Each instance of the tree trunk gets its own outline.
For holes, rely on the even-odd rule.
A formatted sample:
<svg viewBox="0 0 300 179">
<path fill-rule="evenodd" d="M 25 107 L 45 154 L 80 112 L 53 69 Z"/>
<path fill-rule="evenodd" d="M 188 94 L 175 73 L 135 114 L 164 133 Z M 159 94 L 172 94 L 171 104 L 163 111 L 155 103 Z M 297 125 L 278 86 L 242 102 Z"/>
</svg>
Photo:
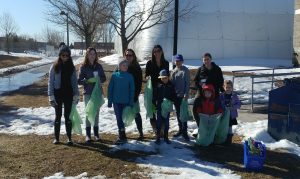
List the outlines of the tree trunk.
<svg viewBox="0 0 300 179">
<path fill-rule="evenodd" d="M 85 37 L 85 41 L 86 49 L 91 46 L 92 42 L 92 36 L 90 34 L 86 34 Z"/>
<path fill-rule="evenodd" d="M 8 55 L 10 53 L 10 49 L 9 45 L 10 47 L 9 40 L 9 36 L 7 34 L 6 39 L 6 47 Z"/>
</svg>

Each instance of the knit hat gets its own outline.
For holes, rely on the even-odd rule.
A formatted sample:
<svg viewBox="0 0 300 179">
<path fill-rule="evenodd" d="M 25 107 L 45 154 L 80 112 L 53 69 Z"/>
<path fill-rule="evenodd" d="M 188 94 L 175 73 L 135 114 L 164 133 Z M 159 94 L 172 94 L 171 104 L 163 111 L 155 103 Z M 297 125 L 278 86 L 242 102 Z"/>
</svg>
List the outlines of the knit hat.
<svg viewBox="0 0 300 179">
<path fill-rule="evenodd" d="M 163 78 L 168 77 L 168 72 L 164 69 L 160 71 L 158 79 L 159 78 Z"/>
<path fill-rule="evenodd" d="M 119 68 L 122 64 L 126 63 L 128 66 L 128 61 L 127 60 L 122 58 L 122 59 L 119 60 L 118 66 Z"/>
<path fill-rule="evenodd" d="M 71 51 L 68 46 L 64 45 L 62 45 L 59 49 L 59 56 L 64 53 L 68 53 L 71 57 Z"/>
<path fill-rule="evenodd" d="M 183 58 L 184 57 L 180 54 L 178 54 L 174 56 L 175 61 L 184 61 Z"/>
</svg>

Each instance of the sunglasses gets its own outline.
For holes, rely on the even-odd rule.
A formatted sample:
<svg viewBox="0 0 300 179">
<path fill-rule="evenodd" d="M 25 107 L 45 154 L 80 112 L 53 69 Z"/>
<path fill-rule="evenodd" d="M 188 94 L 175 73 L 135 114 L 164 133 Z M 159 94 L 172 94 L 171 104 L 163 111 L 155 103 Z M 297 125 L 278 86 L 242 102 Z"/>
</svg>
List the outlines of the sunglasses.
<svg viewBox="0 0 300 179">
<path fill-rule="evenodd" d="M 69 54 L 62 54 L 61 57 L 69 57 Z"/>
</svg>

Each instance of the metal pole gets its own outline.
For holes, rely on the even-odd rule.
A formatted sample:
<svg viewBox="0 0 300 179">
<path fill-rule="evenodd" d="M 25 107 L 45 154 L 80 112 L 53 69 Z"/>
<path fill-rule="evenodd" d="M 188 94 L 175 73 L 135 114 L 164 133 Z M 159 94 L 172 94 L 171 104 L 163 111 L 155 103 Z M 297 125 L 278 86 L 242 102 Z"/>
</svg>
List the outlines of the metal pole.
<svg viewBox="0 0 300 179">
<path fill-rule="evenodd" d="M 68 13 L 66 13 L 67 19 L 67 46 L 69 46 L 69 18 Z"/>
<path fill-rule="evenodd" d="M 177 49 L 178 33 L 178 12 L 179 0 L 175 0 L 175 6 L 174 21 L 174 30 L 173 45 L 173 55 L 176 55 L 177 53 Z M 175 64 L 173 64 L 173 69 L 175 68 Z"/>
<path fill-rule="evenodd" d="M 254 78 L 252 77 L 251 76 L 252 80 L 252 88 L 251 101 L 251 111 L 254 112 L 253 102 L 254 94 L 253 96 L 254 90 Z"/>
<path fill-rule="evenodd" d="M 271 89 L 272 90 L 273 90 L 274 80 L 274 78 L 275 68 L 273 68 L 272 78 Z"/>
</svg>

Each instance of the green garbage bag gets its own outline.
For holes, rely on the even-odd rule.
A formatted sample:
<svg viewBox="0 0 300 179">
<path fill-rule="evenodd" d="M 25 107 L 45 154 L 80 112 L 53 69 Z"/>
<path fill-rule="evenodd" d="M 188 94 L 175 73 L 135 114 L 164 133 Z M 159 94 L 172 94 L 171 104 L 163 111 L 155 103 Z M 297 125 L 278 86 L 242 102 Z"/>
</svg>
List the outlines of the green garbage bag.
<svg viewBox="0 0 300 179">
<path fill-rule="evenodd" d="M 187 122 L 188 120 L 192 120 L 193 118 L 192 112 L 190 111 L 187 100 L 183 99 L 180 106 L 180 121 L 183 122 Z"/>
<path fill-rule="evenodd" d="M 133 106 L 133 110 L 135 114 L 140 112 L 140 105 L 138 100 L 137 102 L 135 102 Z"/>
<path fill-rule="evenodd" d="M 122 118 L 125 125 L 125 126 L 129 126 L 135 118 L 136 115 L 134 107 L 126 106 L 123 110 L 122 114 Z"/>
<path fill-rule="evenodd" d="M 154 114 L 153 106 L 154 106 L 152 102 L 153 92 L 152 84 L 151 79 L 152 78 L 148 79 L 144 90 L 144 106 L 146 110 L 146 118 L 153 118 L 153 112 Z"/>
<path fill-rule="evenodd" d="M 230 110 L 228 109 L 226 109 L 223 115 L 220 119 L 220 121 L 217 129 L 216 132 L 214 140 L 214 143 L 219 144 L 221 144 L 225 142 L 227 138 L 229 126 L 230 114 Z"/>
<path fill-rule="evenodd" d="M 89 78 L 87 81 L 87 83 L 96 83 L 97 82 L 97 78 L 95 77 L 91 77 L 93 78 Z"/>
<path fill-rule="evenodd" d="M 198 135 L 196 140 L 196 144 L 203 146 L 207 146 L 213 143 L 215 134 L 220 121 L 221 115 L 219 114 L 212 115 L 208 115 L 200 113 L 199 115 L 200 119 L 200 122 L 198 130 Z"/>
<path fill-rule="evenodd" d="M 161 106 L 161 111 L 162 117 L 167 118 L 168 113 L 172 111 L 173 111 L 173 103 L 169 100 L 165 98 L 164 98 L 162 103 Z"/>
<path fill-rule="evenodd" d="M 85 110 L 87 118 L 91 124 L 91 126 L 94 126 L 95 119 L 97 112 L 97 111 L 104 103 L 105 102 L 104 99 L 101 88 L 100 87 L 100 81 L 99 77 L 94 77 L 96 78 L 96 82 L 91 95 L 90 99 L 87 104 Z"/>
<path fill-rule="evenodd" d="M 78 112 L 75 104 L 72 104 L 72 107 L 70 115 L 70 119 L 72 123 L 72 129 L 73 133 L 78 134 L 82 134 L 82 130 L 81 127 L 82 121 L 80 116 Z"/>
</svg>

